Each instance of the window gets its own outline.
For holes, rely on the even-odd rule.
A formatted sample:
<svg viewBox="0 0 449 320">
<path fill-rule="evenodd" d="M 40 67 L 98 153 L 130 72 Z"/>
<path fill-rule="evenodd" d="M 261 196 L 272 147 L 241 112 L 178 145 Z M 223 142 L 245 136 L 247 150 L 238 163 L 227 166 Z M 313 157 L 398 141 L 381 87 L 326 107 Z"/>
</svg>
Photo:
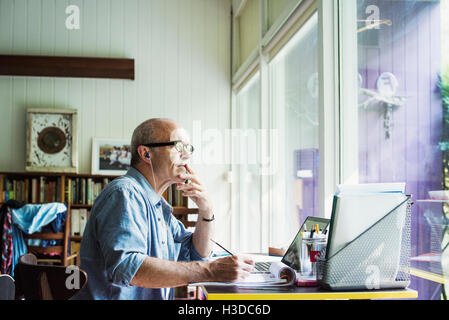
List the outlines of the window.
<svg viewBox="0 0 449 320">
<path fill-rule="evenodd" d="M 236 72 L 251 56 L 258 47 L 260 38 L 260 15 L 259 0 L 248 0 L 242 2 L 243 7 L 233 9 L 239 11 L 233 13 L 237 15 L 234 18 L 234 35 L 233 39 L 234 45 L 234 72 Z"/>
<path fill-rule="evenodd" d="M 289 244 L 297 232 L 302 221 L 309 215 L 318 215 L 324 206 L 319 205 L 318 186 L 323 185 L 318 179 L 319 164 L 319 135 L 320 127 L 318 117 L 319 90 L 318 81 L 318 25 L 317 2 L 312 0 L 240 1 L 234 0 L 233 41 L 234 45 L 232 122 L 233 134 L 238 133 L 239 139 L 232 139 L 233 164 L 231 230 L 231 248 L 243 252 L 267 252 L 269 246 L 281 247 Z M 250 26 L 255 29 L 245 35 L 247 40 L 242 40 L 243 31 Z M 254 45 L 256 30 L 258 38 Z"/>
<path fill-rule="evenodd" d="M 265 250 L 262 247 L 261 230 L 262 226 L 261 207 L 261 149 L 260 130 L 261 126 L 260 121 L 261 117 L 260 104 L 260 75 L 258 71 L 242 88 L 238 93 L 236 99 L 236 124 L 237 130 L 233 133 L 237 143 L 236 155 L 232 158 L 237 165 L 238 175 L 238 190 L 237 197 L 240 214 L 238 220 L 237 227 L 239 231 L 240 247 L 239 251 L 246 252 L 261 252 Z"/>
<path fill-rule="evenodd" d="M 348 33 L 343 30 L 342 36 L 347 38 L 353 36 L 357 43 L 357 63 L 359 87 L 358 109 L 345 104 L 345 112 L 356 112 L 358 121 L 354 128 L 353 137 L 343 135 L 343 140 L 355 141 L 358 148 L 357 166 L 353 168 L 360 183 L 391 182 L 406 182 L 406 191 L 413 196 L 415 204 L 412 208 L 412 256 L 428 253 L 433 244 L 429 231 L 430 226 L 424 222 L 426 213 L 420 201 L 429 198 L 428 192 L 432 190 L 449 189 L 449 149 L 448 104 L 443 108 L 442 92 L 438 86 L 441 75 L 449 77 L 447 54 L 449 40 L 447 30 L 449 13 L 447 0 L 436 1 L 388 0 L 357 0 L 357 28 Z M 412 277 L 412 288 L 419 290 L 421 299 L 436 299 L 443 293 L 440 284 Z M 442 216 L 448 213 L 447 208 L 440 203 L 435 209 L 440 215 L 440 246 L 447 246 L 449 235 L 445 234 Z M 348 65 L 342 65 L 342 72 L 345 73 Z"/>
<path fill-rule="evenodd" d="M 287 7 L 291 1 L 292 0 L 266 0 L 266 4 L 267 16 L 266 18 L 267 22 L 267 29 L 268 29 L 274 25 L 277 19 L 281 16 L 283 12 Z"/>
<path fill-rule="evenodd" d="M 318 108 L 318 33 L 317 14 L 315 13 L 288 42 L 274 58 L 269 65 L 271 89 L 271 105 L 273 117 L 273 128 L 277 134 L 276 148 L 274 153 L 278 158 L 272 189 L 275 213 L 273 215 L 272 232 L 274 244 L 288 244 L 292 239 L 307 216 L 318 216 L 318 210 L 319 129 Z"/>
</svg>

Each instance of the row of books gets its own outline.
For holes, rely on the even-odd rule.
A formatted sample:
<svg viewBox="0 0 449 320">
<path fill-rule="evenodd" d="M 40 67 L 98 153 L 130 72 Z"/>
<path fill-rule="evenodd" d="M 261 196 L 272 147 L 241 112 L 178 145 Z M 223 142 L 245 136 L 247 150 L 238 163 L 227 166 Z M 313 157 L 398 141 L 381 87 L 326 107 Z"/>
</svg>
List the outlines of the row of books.
<svg viewBox="0 0 449 320">
<path fill-rule="evenodd" d="M 107 178 L 103 178 L 102 181 L 97 181 L 91 178 L 69 178 L 66 182 L 65 190 L 68 201 L 73 204 L 79 204 L 92 205 L 97 197 L 105 187 L 111 180 Z"/>
<path fill-rule="evenodd" d="M 61 177 L 49 177 L 43 176 L 32 178 L 9 178 L 4 174 L 0 174 L 0 202 L 3 203 L 9 200 L 15 200 L 28 203 L 37 203 L 62 202 L 62 192 L 65 192 L 65 202 L 69 202 L 73 204 L 79 204 L 92 205 L 94 201 L 106 185 L 110 182 L 110 178 L 104 178 L 100 181 L 89 178 L 67 178 L 63 189 Z"/>
<path fill-rule="evenodd" d="M 9 178 L 2 174 L 0 177 L 0 202 L 5 202 L 9 200 L 15 200 L 28 203 L 61 202 L 61 178 L 59 177 L 50 180 L 43 176 L 29 179 L 17 179 Z"/>
<path fill-rule="evenodd" d="M 85 208 L 81 209 L 71 209 L 70 224 L 71 222 L 71 236 L 83 236 L 84 231 L 87 221 L 90 212 L 86 209 Z"/>
<path fill-rule="evenodd" d="M 89 210 L 85 208 L 75 209 L 72 208 L 71 211 L 70 219 L 71 227 L 71 236 L 83 236 L 86 225 L 90 214 Z M 198 216 L 194 215 L 188 215 L 192 217 L 190 218 L 189 216 L 188 221 L 196 221 Z M 195 228 L 193 227 L 188 227 L 187 230 L 193 232 L 194 232 Z"/>
<path fill-rule="evenodd" d="M 182 196 L 182 191 L 178 190 L 176 190 L 176 184 L 169 186 L 164 195 L 164 196 L 166 200 L 171 206 L 176 207 L 187 207 L 188 205 L 188 198 Z"/>
</svg>

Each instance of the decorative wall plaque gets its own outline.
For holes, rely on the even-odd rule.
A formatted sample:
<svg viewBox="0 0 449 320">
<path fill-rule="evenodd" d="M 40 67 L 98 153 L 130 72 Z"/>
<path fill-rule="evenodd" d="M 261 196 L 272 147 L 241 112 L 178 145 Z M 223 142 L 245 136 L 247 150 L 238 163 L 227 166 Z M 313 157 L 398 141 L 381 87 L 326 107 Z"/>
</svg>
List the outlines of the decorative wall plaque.
<svg viewBox="0 0 449 320">
<path fill-rule="evenodd" d="M 77 152 L 77 110 L 71 109 L 27 109 L 27 146 L 26 171 L 49 172 L 71 172 L 76 173 L 78 165 Z"/>
</svg>

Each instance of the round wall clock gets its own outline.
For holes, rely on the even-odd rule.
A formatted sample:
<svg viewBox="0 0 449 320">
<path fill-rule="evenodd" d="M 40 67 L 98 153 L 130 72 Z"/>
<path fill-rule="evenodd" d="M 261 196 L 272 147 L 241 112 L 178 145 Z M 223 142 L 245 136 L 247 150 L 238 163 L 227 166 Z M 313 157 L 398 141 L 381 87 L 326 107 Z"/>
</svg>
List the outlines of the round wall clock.
<svg viewBox="0 0 449 320">
<path fill-rule="evenodd" d="M 50 154 L 54 154 L 58 153 L 63 150 L 67 143 L 67 139 L 65 134 L 60 128 L 54 127 L 47 127 L 41 131 L 38 135 L 38 147 L 45 153 Z"/>
<path fill-rule="evenodd" d="M 29 109 L 27 113 L 27 151 L 26 170 L 31 171 L 72 172 L 77 172 L 76 124 L 77 122 L 77 111 L 72 109 Z"/>
</svg>

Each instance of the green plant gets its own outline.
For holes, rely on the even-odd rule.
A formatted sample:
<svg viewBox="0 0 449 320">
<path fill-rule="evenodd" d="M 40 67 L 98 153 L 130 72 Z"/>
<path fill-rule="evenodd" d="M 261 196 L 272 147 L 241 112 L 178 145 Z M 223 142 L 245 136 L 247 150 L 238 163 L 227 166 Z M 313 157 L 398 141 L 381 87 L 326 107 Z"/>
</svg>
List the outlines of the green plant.
<svg viewBox="0 0 449 320">
<path fill-rule="evenodd" d="M 449 190 L 449 66 L 444 73 L 439 74 L 439 79 L 438 86 L 441 90 L 443 113 L 442 140 L 439 145 L 442 151 L 443 163 L 443 186 L 445 190 Z M 449 228 L 447 224 L 449 220 L 449 204 L 443 204 L 444 220 L 446 223 L 442 235 L 442 250 L 443 254 L 448 250 L 449 244 Z M 447 300 L 446 290 L 447 290 L 443 284 L 442 297 L 445 300 Z"/>
<path fill-rule="evenodd" d="M 442 135 L 443 141 L 439 143 L 440 149 L 444 152 L 449 151 L 449 66 L 444 73 L 440 73 L 439 76 L 438 87 L 440 88 L 441 92 L 443 108 L 443 126 Z"/>
</svg>

